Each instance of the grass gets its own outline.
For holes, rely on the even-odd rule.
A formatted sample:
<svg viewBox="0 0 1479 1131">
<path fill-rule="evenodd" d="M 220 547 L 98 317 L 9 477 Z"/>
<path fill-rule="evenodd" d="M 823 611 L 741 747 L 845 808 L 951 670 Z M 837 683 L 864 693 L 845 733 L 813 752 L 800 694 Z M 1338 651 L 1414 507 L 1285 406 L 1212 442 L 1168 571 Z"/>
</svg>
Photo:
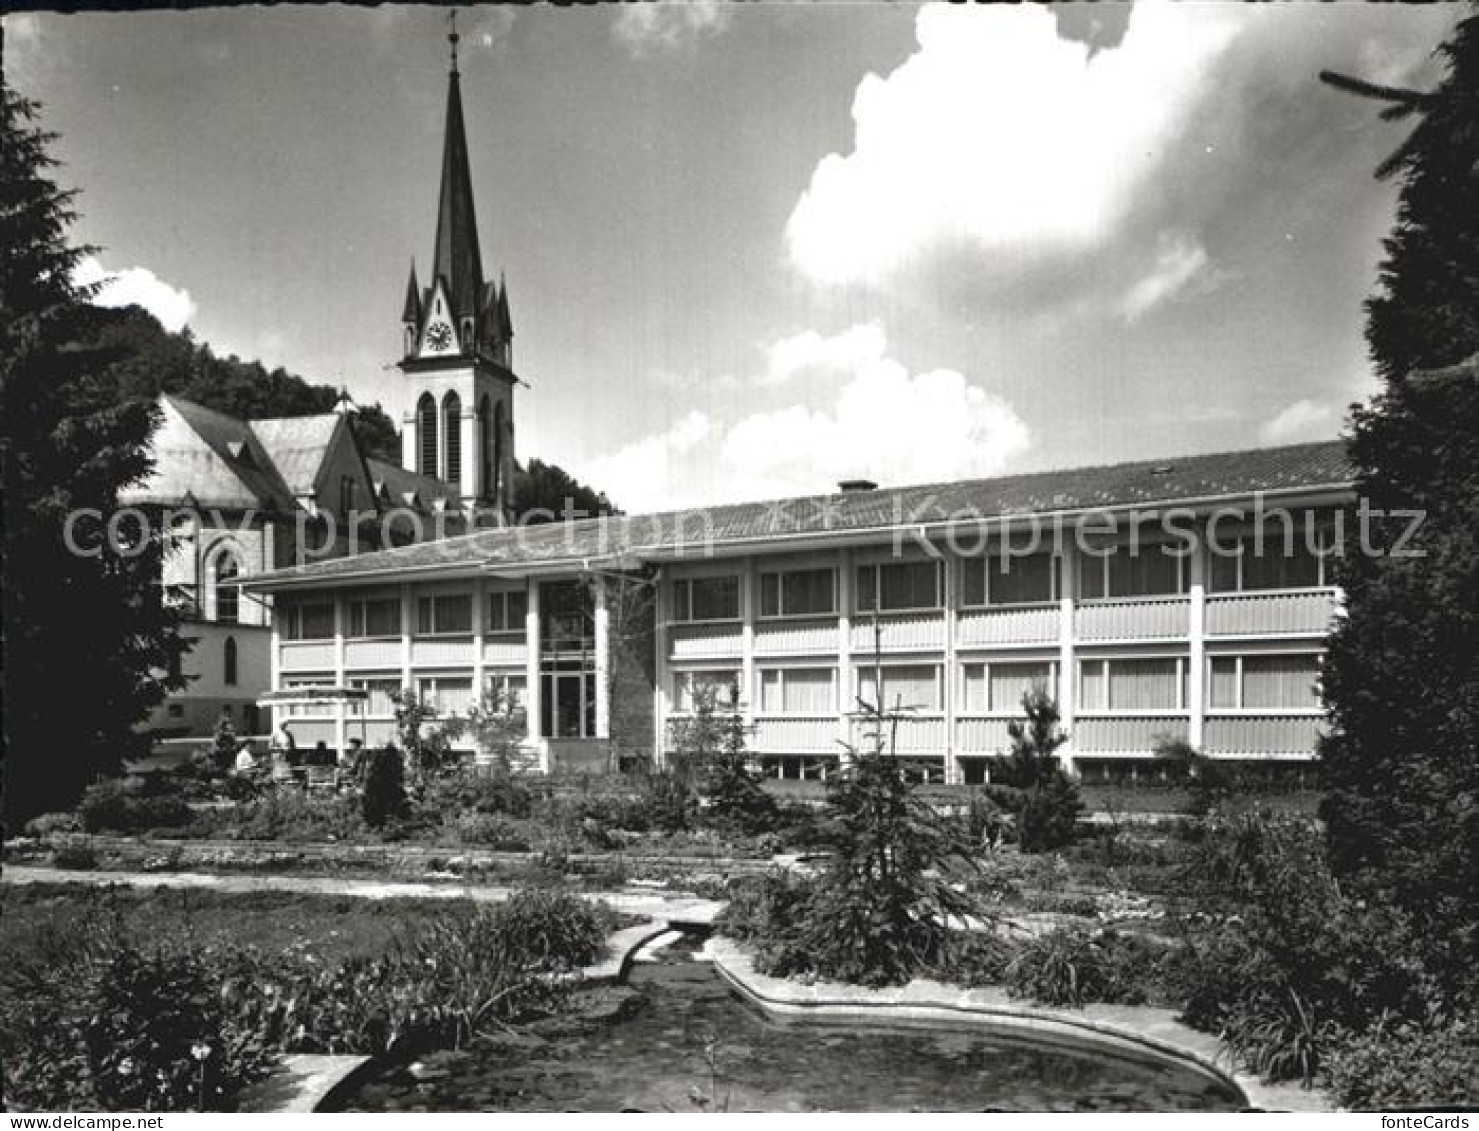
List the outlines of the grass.
<svg viewBox="0 0 1479 1131">
<path fill-rule="evenodd" d="M 133 934 L 160 937 L 192 936 L 202 942 L 229 942 L 257 947 L 270 953 L 305 944 L 323 961 L 381 954 L 396 935 L 427 914 L 446 911 L 453 903 L 444 899 L 404 898 L 379 899 L 287 892 L 229 893 L 165 887 L 144 890 L 74 884 L 25 884 L 0 887 L 0 955 L 36 944 L 36 935 L 67 931 L 69 924 L 104 915 L 118 915 Z"/>
</svg>

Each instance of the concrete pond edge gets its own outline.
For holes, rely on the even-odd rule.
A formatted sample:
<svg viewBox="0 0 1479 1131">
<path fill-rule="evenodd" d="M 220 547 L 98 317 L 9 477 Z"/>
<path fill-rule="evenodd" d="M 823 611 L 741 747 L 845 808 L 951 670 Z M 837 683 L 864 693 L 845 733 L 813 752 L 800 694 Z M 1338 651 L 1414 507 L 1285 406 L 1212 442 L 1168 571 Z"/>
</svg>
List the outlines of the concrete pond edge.
<svg viewBox="0 0 1479 1131">
<path fill-rule="evenodd" d="M 1240 1093 L 1249 1107 L 1269 1111 L 1328 1112 L 1338 1110 L 1332 1096 L 1318 1089 L 1306 1089 L 1296 1084 L 1270 1084 L 1226 1064 L 1218 1039 L 1180 1024 L 1169 1011 L 1147 1007 L 1114 1007 L 1114 1022 L 1093 1015 L 1093 1006 L 1074 1012 L 1043 1007 L 1025 1008 L 1007 1001 L 1003 991 L 969 990 L 921 979 L 899 988 L 877 989 L 826 982 L 805 983 L 758 974 L 747 951 L 734 940 L 715 935 L 707 941 L 703 954 L 733 989 L 768 1015 L 782 1020 L 855 1021 L 892 1024 L 967 1023 L 1072 1049 L 1088 1047 L 1144 1061 L 1171 1062 L 1204 1074 Z"/>
</svg>

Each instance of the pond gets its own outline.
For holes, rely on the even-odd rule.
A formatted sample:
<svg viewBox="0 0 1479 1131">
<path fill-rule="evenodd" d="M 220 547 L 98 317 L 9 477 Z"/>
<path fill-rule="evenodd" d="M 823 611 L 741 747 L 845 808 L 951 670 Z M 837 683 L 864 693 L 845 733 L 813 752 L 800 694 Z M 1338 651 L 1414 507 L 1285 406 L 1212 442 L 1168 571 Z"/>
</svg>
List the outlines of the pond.
<svg viewBox="0 0 1479 1131">
<path fill-rule="evenodd" d="M 1028 1043 L 972 1028 L 870 1027 L 773 1022 L 734 994 L 709 963 L 695 959 L 688 943 L 659 951 L 659 961 L 634 967 L 629 994 L 616 1019 L 563 1025 L 535 1040 L 507 1040 L 474 1052 L 427 1057 L 413 1070 L 396 1066 L 365 1082 L 343 1105 L 353 1111 L 1019 1111 L 1228 1111 L 1245 1106 L 1237 1092 L 1190 1068 Z"/>
</svg>

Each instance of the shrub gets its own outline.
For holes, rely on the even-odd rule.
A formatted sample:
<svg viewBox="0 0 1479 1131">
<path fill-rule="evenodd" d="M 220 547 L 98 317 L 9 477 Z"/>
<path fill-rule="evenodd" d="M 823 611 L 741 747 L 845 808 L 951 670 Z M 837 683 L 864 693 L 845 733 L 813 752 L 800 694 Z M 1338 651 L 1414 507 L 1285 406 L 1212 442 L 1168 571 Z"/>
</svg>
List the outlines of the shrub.
<svg viewBox="0 0 1479 1131">
<path fill-rule="evenodd" d="M 390 821 L 404 818 L 409 811 L 404 781 L 404 764 L 400 752 L 391 745 L 374 750 L 369 756 L 361 798 L 361 810 L 365 823 L 373 828 L 382 828 Z"/>
<path fill-rule="evenodd" d="M 1208 832 L 1187 872 L 1188 884 L 1210 913 L 1188 930 L 1187 948 L 1179 958 L 1173 977 L 1186 1002 L 1184 1016 L 1188 1024 L 1221 1034 L 1236 1056 L 1252 1070 L 1273 1079 L 1314 1080 L 1341 1030 L 1369 1030 L 1382 1021 L 1420 1020 L 1443 1000 L 1429 1001 L 1431 987 L 1415 956 L 1420 949 L 1407 922 L 1391 908 L 1367 906 L 1345 897 L 1329 871 L 1317 830 L 1310 822 L 1253 811 L 1225 821 L 1216 812 L 1208 819 Z"/>
<path fill-rule="evenodd" d="M 1063 928 L 1045 933 L 1021 946 L 1004 970 L 1004 980 L 1012 996 L 1026 997 L 1044 1004 L 1077 1008 L 1088 1002 L 1137 1005 L 1149 1002 L 1164 1003 L 1169 997 L 1160 972 L 1169 948 L 1139 935 L 1105 929 Z"/>
<path fill-rule="evenodd" d="M 714 687 L 697 687 L 692 717 L 673 721 L 673 758 L 675 766 L 695 780 L 706 807 L 703 811 L 705 823 L 719 830 L 749 836 L 774 830 L 778 813 L 774 799 L 762 789 L 760 776 L 750 761 L 744 717 L 736 710 L 720 711 Z M 738 688 L 730 688 L 730 702 L 738 703 Z"/>
<path fill-rule="evenodd" d="M 647 775 L 643 780 L 643 805 L 649 827 L 664 832 L 679 832 L 691 828 L 696 805 L 687 787 L 678 775 L 670 772 L 658 772 Z"/>
<path fill-rule="evenodd" d="M 1023 852 L 1038 853 L 1056 850 L 1072 842 L 1078 816 L 1083 807 L 1075 781 L 1062 769 L 1055 752 L 1068 739 L 1059 726 L 1060 716 L 1056 702 L 1043 687 L 1037 687 L 1024 694 L 1021 705 L 1026 719 L 1013 721 L 1009 726 L 1011 749 L 1007 755 L 992 758 L 990 768 L 991 784 L 987 789 L 988 796 L 1002 808 L 1014 815 L 1018 845 Z"/>
<path fill-rule="evenodd" d="M 304 962 L 275 963 L 256 955 L 222 991 L 269 1045 L 287 1050 L 367 1053 L 412 1052 L 432 1048 L 465 1048 L 479 1038 L 556 1008 L 570 987 L 570 975 L 601 957 L 613 920 L 609 912 L 567 893 L 528 888 L 491 907 L 467 904 L 430 917 L 378 959 L 350 959 L 331 969 Z"/>
<path fill-rule="evenodd" d="M 1327 1058 L 1326 1071 L 1329 1086 L 1342 1106 L 1358 1110 L 1418 1108 L 1479 1108 L 1479 1080 L 1473 1068 L 1479 1061 L 1479 1021 L 1472 1017 L 1445 1025 L 1426 1026 L 1410 1023 L 1363 1032 L 1340 1032 Z"/>
<path fill-rule="evenodd" d="M 427 790 L 422 804 L 439 815 L 465 812 L 502 815 L 517 818 L 527 818 L 533 809 L 533 797 L 528 787 L 513 774 L 495 769 L 491 774 L 463 773 L 437 780 Z"/>
<path fill-rule="evenodd" d="M 1013 945 L 992 931 L 960 932 L 952 947 L 947 948 L 944 959 L 931 971 L 931 975 L 939 980 L 970 988 L 998 986 L 1005 982 L 1006 972 L 1015 954 Z"/>
<path fill-rule="evenodd" d="M 456 818 L 455 827 L 458 838 L 463 843 L 507 851 L 528 851 L 530 846 L 528 836 L 520 826 L 497 814 L 472 811 L 462 813 Z"/>
<path fill-rule="evenodd" d="M 88 870 L 96 868 L 98 864 L 98 857 L 93 848 L 87 844 L 68 843 L 60 845 L 53 850 L 52 863 L 54 867 L 62 869 Z"/>
<path fill-rule="evenodd" d="M 59 833 L 72 833 L 81 831 L 83 825 L 77 813 L 46 813 L 31 819 L 25 826 L 25 832 L 29 837 L 44 838 Z"/>
<path fill-rule="evenodd" d="M 189 824 L 194 816 L 187 803 L 177 795 L 169 793 L 145 793 L 144 787 L 116 779 L 105 779 L 87 787 L 78 806 L 78 816 L 84 829 L 89 832 L 111 831 L 127 833 L 157 828 L 174 828 Z"/>
<path fill-rule="evenodd" d="M 0 1047 L 5 1059 L 7 1104 L 18 1108 L 123 1111 L 230 1110 L 242 1086 L 267 1074 L 274 1059 L 250 1029 L 243 1026 L 220 992 L 228 957 L 217 951 L 177 942 L 141 946 L 106 921 L 59 933 L 51 923 L 45 938 L 26 939 L 0 965 Z"/>
</svg>

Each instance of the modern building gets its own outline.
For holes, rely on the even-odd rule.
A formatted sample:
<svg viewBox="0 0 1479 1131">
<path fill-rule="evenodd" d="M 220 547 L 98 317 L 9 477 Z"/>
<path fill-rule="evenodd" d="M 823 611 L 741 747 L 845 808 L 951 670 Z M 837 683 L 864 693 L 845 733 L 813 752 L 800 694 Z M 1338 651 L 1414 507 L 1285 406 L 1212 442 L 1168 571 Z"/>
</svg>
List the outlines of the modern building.
<svg viewBox="0 0 1479 1131">
<path fill-rule="evenodd" d="M 854 708 L 859 697 L 904 710 L 895 747 L 925 779 L 979 780 L 987 757 L 1003 749 L 1024 690 L 1042 684 L 1055 694 L 1070 741 L 1063 753 L 1086 774 L 1135 771 L 1164 739 L 1183 741 L 1215 757 L 1294 765 L 1311 758 L 1321 717 L 1315 690 L 1323 641 L 1339 604 L 1327 560 L 1354 494 L 1342 444 L 1324 443 L 888 490 L 861 481 L 815 497 L 532 527 L 484 529 L 462 536 L 240 575 L 246 595 L 276 605 L 268 647 L 273 690 L 361 687 L 365 703 L 308 702 L 284 709 L 301 741 L 340 748 L 353 736 L 373 744 L 391 737 L 391 692 L 411 687 L 454 716 L 495 687 L 525 703 L 530 757 L 546 768 L 665 758 L 672 721 L 691 711 L 698 687 L 737 694 L 759 760 L 778 778 L 819 778 L 860 738 Z M 485 499 L 501 510 L 512 460 L 514 388 L 507 290 L 482 276 L 453 39 L 435 259 L 429 287 L 411 277 L 403 312 L 401 369 L 409 383 L 402 473 L 445 480 L 465 507 Z"/>
<path fill-rule="evenodd" d="M 1316 688 L 1324 639 L 1340 604 L 1328 567 L 1348 535 L 1355 490 L 1342 443 L 1330 442 L 886 490 L 855 483 L 831 495 L 525 528 L 509 528 L 279 570 L 248 580 L 247 589 L 274 599 L 273 687 L 359 686 L 370 693 L 366 706 L 315 707 L 290 722 L 306 741 L 388 740 L 390 691 L 415 687 L 445 714 L 460 714 L 488 687 L 520 697 L 531 721 L 530 752 L 544 768 L 608 766 L 630 758 L 664 759 L 672 720 L 691 712 L 696 687 L 736 688 L 755 754 L 773 777 L 821 778 L 858 739 L 857 698 L 903 708 L 895 750 L 927 780 L 980 781 L 987 757 L 1004 749 L 1024 691 L 1039 683 L 1055 694 L 1070 741 L 1061 753 L 1089 780 L 1146 768 L 1161 740 L 1181 740 L 1214 757 L 1296 767 L 1312 757 L 1321 720 Z"/>
<path fill-rule="evenodd" d="M 333 558 L 507 522 L 514 457 L 512 327 L 507 286 L 484 278 L 456 61 L 449 82 L 435 246 L 429 283 L 419 287 L 413 263 L 401 315 L 402 371 L 410 386 L 402 432 L 402 467 L 366 457 L 343 411 L 305 417 L 243 421 L 173 396 L 161 397 L 161 423 L 151 440 L 153 471 L 121 496 L 121 504 L 167 515 L 173 538 L 162 581 L 188 617 L 185 634 L 194 644 L 182 667 L 191 684 L 162 703 L 146 725 L 157 738 L 208 735 L 224 710 L 244 734 L 263 731 L 256 700 L 271 687 L 271 600 L 239 588 L 238 582 L 306 558 Z"/>
</svg>

